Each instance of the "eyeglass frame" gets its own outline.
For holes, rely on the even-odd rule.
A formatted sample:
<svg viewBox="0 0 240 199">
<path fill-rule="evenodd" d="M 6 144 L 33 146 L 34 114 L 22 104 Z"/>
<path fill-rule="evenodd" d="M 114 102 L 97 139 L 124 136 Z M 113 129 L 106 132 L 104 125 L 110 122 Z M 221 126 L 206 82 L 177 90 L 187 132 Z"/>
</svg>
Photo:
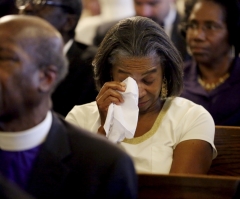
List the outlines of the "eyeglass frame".
<svg viewBox="0 0 240 199">
<path fill-rule="evenodd" d="M 211 35 L 215 33 L 219 30 L 227 29 L 228 28 L 224 27 L 221 25 L 214 22 L 206 22 L 202 25 L 201 25 L 194 21 L 189 21 L 191 22 L 182 23 L 181 26 L 184 30 L 187 35 L 188 30 L 192 32 L 200 29 L 207 35 Z"/>
<path fill-rule="evenodd" d="M 22 7 L 26 5 L 28 3 L 30 3 L 35 6 L 41 6 L 42 9 L 45 5 L 60 7 L 66 10 L 70 13 L 73 13 L 73 9 L 68 5 L 57 2 L 54 2 L 50 0 L 16 0 L 15 4 L 16 6 L 19 10 L 24 9 L 20 7 Z M 33 1 L 41 2 L 39 3 L 37 3 Z M 21 2 L 21 4 L 18 3 Z"/>
</svg>

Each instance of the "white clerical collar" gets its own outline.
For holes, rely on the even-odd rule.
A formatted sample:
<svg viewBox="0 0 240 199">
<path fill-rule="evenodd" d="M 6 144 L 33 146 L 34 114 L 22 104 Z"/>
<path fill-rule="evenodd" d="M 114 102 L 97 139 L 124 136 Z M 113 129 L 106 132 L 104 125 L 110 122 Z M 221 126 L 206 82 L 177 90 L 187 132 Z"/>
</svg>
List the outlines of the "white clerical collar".
<svg viewBox="0 0 240 199">
<path fill-rule="evenodd" d="M 70 39 L 64 46 L 63 51 L 65 55 L 66 55 L 71 46 L 73 42 L 73 39 Z"/>
<path fill-rule="evenodd" d="M 174 21 L 176 17 L 177 13 L 177 11 L 174 5 L 171 5 L 170 10 L 167 16 L 165 17 L 164 22 L 164 29 L 166 33 L 170 38 L 171 36 L 172 30 Z"/>
<path fill-rule="evenodd" d="M 35 147 L 38 146 L 44 142 L 47 136 L 51 126 L 52 122 L 52 114 L 49 110 L 46 117 L 41 123 L 34 127 L 30 129 L 24 131 L 16 132 L 1 132 L 0 130 L 0 149 L 8 151 L 22 151 L 30 149 Z"/>
</svg>

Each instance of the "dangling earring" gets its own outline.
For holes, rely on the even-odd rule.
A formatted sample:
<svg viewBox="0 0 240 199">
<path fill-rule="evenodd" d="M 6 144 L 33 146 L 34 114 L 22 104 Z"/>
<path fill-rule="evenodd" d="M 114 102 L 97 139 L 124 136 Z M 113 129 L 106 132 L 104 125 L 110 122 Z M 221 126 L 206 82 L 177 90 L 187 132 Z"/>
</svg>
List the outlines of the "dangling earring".
<svg viewBox="0 0 240 199">
<path fill-rule="evenodd" d="M 162 82 L 161 92 L 160 97 L 161 100 L 165 100 L 167 97 L 168 92 L 167 87 L 167 80 L 164 75 Z"/>
</svg>

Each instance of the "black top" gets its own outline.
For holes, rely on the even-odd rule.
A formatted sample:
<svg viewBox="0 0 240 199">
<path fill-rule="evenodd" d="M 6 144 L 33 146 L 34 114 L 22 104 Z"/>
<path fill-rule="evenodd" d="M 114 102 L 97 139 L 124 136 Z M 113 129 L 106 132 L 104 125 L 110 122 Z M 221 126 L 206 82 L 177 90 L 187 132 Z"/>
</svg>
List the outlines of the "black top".
<svg viewBox="0 0 240 199">
<path fill-rule="evenodd" d="M 91 63 L 96 53 L 97 48 L 93 46 L 90 47 L 84 44 L 79 43 L 74 41 L 67 54 L 67 57 L 69 61 L 69 70 L 67 75 L 63 81 L 59 84 L 52 95 L 53 109 L 56 112 L 62 115 L 62 116 L 66 116 L 69 111 L 76 105 L 80 105 L 94 101 L 97 95 L 97 91 L 95 88 L 95 84 L 93 76 L 93 69 Z"/>
</svg>

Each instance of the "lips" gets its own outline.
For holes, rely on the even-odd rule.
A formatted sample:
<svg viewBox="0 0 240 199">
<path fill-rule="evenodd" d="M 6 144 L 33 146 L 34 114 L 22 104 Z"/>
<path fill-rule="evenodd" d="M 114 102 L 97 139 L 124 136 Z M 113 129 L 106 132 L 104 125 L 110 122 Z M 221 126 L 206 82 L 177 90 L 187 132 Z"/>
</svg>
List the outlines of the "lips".
<svg viewBox="0 0 240 199">
<path fill-rule="evenodd" d="M 190 46 L 190 48 L 193 54 L 204 54 L 208 53 L 208 52 L 207 48 L 203 47 L 195 46 Z"/>
<path fill-rule="evenodd" d="M 138 103 L 138 107 L 142 107 L 146 105 L 148 101 L 144 101 L 146 102 L 140 102 Z"/>
</svg>

